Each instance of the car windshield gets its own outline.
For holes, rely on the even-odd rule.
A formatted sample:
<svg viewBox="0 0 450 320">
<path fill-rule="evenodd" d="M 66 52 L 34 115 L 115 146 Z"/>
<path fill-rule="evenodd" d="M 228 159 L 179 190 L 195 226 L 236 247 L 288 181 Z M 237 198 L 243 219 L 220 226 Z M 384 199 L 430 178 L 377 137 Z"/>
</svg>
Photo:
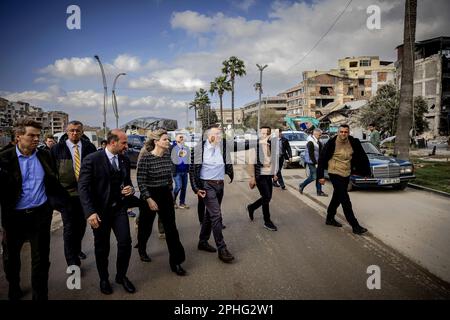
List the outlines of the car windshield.
<svg viewBox="0 0 450 320">
<path fill-rule="evenodd" d="M 136 146 L 142 147 L 145 141 L 145 136 L 129 136 L 128 139 L 128 143 L 135 147 Z"/>
<path fill-rule="evenodd" d="M 296 133 L 297 132 L 293 132 L 289 133 L 283 133 L 283 136 L 289 141 L 307 141 L 307 135 L 304 133 L 300 132 Z"/>
<path fill-rule="evenodd" d="M 362 142 L 362 146 L 366 154 L 371 154 L 382 155 L 378 149 L 372 144 L 369 142 Z"/>
</svg>

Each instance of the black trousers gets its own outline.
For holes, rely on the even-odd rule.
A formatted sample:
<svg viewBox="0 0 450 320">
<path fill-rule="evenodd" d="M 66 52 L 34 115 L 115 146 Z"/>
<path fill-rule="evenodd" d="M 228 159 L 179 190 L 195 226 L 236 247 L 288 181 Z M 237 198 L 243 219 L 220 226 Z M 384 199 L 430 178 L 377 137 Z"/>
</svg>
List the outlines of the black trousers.
<svg viewBox="0 0 450 320">
<path fill-rule="evenodd" d="M 352 209 L 352 205 L 347 189 L 349 182 L 349 177 L 344 177 L 337 175 L 333 174 L 329 174 L 330 180 L 333 186 L 333 194 L 327 210 L 327 220 L 334 219 L 339 205 L 342 205 L 343 210 L 346 218 L 349 224 L 353 227 L 359 226 L 359 224 L 356 218 Z"/>
<path fill-rule="evenodd" d="M 123 278 L 127 272 L 131 255 L 131 240 L 129 222 L 126 207 L 120 205 L 111 209 L 100 217 L 101 219 L 100 225 L 97 229 L 93 229 L 94 237 L 95 253 L 97 269 L 101 280 L 108 280 L 109 276 L 108 267 L 108 261 L 110 250 L 110 242 L 111 230 L 113 231 L 117 241 L 116 278 Z"/>
<path fill-rule="evenodd" d="M 205 205 L 202 197 L 198 196 L 198 203 L 197 210 L 199 222 L 201 225 L 203 222 L 203 221 L 205 214 Z"/>
<path fill-rule="evenodd" d="M 126 204 L 127 208 L 139 207 L 139 216 L 137 236 L 138 246 L 139 253 L 146 253 L 147 242 L 151 235 L 154 221 L 156 216 L 156 212 L 151 210 L 150 209 L 146 201 L 140 199 L 134 196 L 126 197 Z"/>
<path fill-rule="evenodd" d="M 21 261 L 20 257 L 21 249 L 25 241 L 30 241 L 31 249 L 32 271 L 32 300 L 48 300 L 48 279 L 50 263 L 49 259 L 50 247 L 50 230 L 53 211 L 47 203 L 28 213 L 24 213 L 20 211 L 15 211 L 8 214 L 7 221 L 3 221 L 4 227 L 4 231 L 2 244 L 3 248 L 3 259 L 4 269 L 10 288 L 19 288 L 20 280 Z"/>
<path fill-rule="evenodd" d="M 81 205 L 80 198 L 77 196 L 71 196 L 69 199 L 65 207 L 60 209 L 63 223 L 64 252 L 67 265 L 79 265 L 81 264 L 79 256 L 82 250 L 82 240 L 84 236 L 86 228 L 86 220 Z"/>
<path fill-rule="evenodd" d="M 276 176 L 277 174 L 278 179 L 277 181 L 281 187 L 283 187 L 285 186 L 282 174 L 282 170 L 284 162 L 284 157 L 279 157 L 279 166 Z"/>
<path fill-rule="evenodd" d="M 203 179 L 204 187 L 205 192 L 206 190 L 206 195 L 203 199 L 205 207 L 205 212 L 202 224 L 199 238 L 200 242 L 204 242 L 208 241 L 212 231 L 216 245 L 218 250 L 226 248 L 226 246 L 222 232 L 223 228 L 222 220 L 221 205 L 224 194 L 224 186 L 223 182 L 220 184 L 210 183 Z"/>
<path fill-rule="evenodd" d="M 254 211 L 255 210 L 262 206 L 264 221 L 267 222 L 271 221 L 270 216 L 270 208 L 269 206 L 272 196 L 273 187 L 272 182 L 272 175 L 260 175 L 256 180 L 256 185 L 258 189 L 261 196 L 260 198 L 250 205 L 250 209 Z"/>
<path fill-rule="evenodd" d="M 179 234 L 176 226 L 173 194 L 169 187 L 160 187 L 156 188 L 150 188 L 150 192 L 153 200 L 158 204 L 158 215 L 164 227 L 166 243 L 169 251 L 169 263 L 172 268 L 177 265 L 185 261 L 185 253 L 184 248 L 179 238 Z"/>
</svg>

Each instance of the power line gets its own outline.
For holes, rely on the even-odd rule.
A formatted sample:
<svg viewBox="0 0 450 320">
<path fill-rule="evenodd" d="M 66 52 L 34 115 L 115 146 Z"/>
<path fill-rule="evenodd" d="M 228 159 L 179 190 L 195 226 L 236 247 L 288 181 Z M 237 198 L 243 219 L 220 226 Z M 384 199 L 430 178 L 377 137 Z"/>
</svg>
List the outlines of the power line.
<svg viewBox="0 0 450 320">
<path fill-rule="evenodd" d="M 345 12 L 346 10 L 350 5 L 353 0 L 349 0 L 347 4 L 340 14 L 338 16 L 333 23 L 329 28 L 322 36 L 307 53 L 296 63 L 289 68 L 292 68 L 298 65 L 305 60 L 307 56 L 311 53 L 333 28 L 341 17 Z"/>
</svg>

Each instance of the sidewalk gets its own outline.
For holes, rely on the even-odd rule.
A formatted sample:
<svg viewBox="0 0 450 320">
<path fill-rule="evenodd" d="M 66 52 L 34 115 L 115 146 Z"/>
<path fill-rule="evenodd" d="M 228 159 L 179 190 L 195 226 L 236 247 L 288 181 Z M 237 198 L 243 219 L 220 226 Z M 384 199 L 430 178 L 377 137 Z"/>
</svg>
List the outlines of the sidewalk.
<svg viewBox="0 0 450 320">
<path fill-rule="evenodd" d="M 382 190 L 358 190 L 350 193 L 354 211 L 357 218 L 362 225 L 368 228 L 370 237 L 372 235 L 409 258 L 445 281 L 450 282 L 450 216 L 448 208 L 450 207 L 450 199 L 442 196 L 424 191 L 408 188 L 404 191 Z M 323 189 L 330 197 L 316 197 L 315 188 L 313 183 L 307 186 L 303 195 L 298 193 L 298 185 L 305 177 L 305 169 L 289 169 L 283 171 L 285 182 L 291 192 L 311 206 L 318 208 L 324 216 L 333 191 L 331 184 L 328 180 Z M 338 210 L 338 218 L 347 225 L 341 206 Z"/>
</svg>

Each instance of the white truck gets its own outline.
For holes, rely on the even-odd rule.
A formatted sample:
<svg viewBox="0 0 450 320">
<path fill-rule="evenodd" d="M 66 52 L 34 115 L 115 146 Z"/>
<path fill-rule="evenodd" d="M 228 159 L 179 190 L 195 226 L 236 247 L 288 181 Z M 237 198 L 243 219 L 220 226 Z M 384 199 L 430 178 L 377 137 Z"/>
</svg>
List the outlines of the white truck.
<svg viewBox="0 0 450 320">
<path fill-rule="evenodd" d="M 84 131 L 84 135 L 88 137 L 91 142 L 92 142 L 98 149 L 99 145 L 98 137 L 95 131 Z M 58 132 L 60 133 L 55 133 L 54 136 L 58 142 L 61 137 L 61 136 L 65 134 L 65 132 Z"/>
</svg>

